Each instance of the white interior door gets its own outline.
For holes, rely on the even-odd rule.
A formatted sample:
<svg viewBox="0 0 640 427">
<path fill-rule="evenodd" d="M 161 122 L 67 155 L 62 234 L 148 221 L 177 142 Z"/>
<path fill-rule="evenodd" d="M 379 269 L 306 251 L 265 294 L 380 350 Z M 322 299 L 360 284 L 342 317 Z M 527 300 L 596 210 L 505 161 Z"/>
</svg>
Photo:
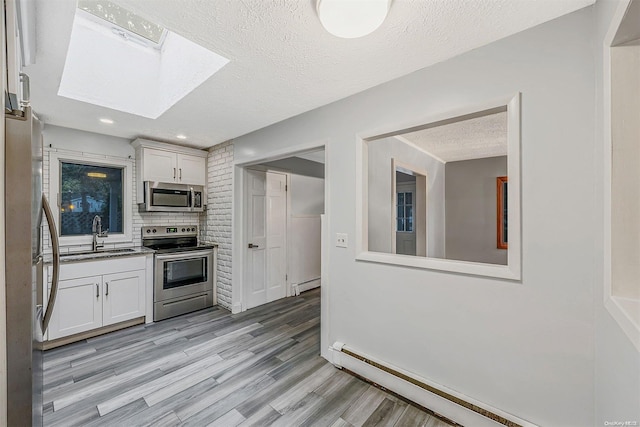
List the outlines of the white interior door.
<svg viewBox="0 0 640 427">
<path fill-rule="evenodd" d="M 277 173 L 267 172 L 267 283 L 267 302 L 286 297 L 286 226 L 287 210 L 286 187 L 286 175 Z"/>
<path fill-rule="evenodd" d="M 246 202 L 247 210 L 247 232 L 245 293 L 248 309 L 286 296 L 286 175 L 276 173 L 247 170 Z"/>
<path fill-rule="evenodd" d="M 266 252 L 267 236 L 267 211 L 266 172 L 247 170 L 246 202 L 247 206 L 247 228 L 246 269 L 244 285 L 247 302 L 247 308 L 258 306 L 267 302 L 266 277 L 267 271 Z"/>
</svg>

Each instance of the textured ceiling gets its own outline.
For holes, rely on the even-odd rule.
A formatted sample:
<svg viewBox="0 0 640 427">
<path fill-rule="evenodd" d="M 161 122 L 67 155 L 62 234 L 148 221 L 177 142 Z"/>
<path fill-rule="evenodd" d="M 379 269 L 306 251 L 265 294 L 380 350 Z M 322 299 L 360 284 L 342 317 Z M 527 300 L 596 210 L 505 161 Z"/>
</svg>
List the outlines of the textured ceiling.
<svg viewBox="0 0 640 427">
<path fill-rule="evenodd" d="M 433 156 L 445 162 L 456 161 L 507 155 L 507 112 L 503 112 L 435 127 L 401 135 L 401 139 L 407 140 Z"/>
<path fill-rule="evenodd" d="M 377 31 L 361 39 L 340 39 L 324 31 L 317 17 L 313 0 L 113 0 L 118 4 L 232 60 L 221 71 L 207 80 L 157 119 L 149 119 L 57 96 L 70 37 L 76 2 L 72 0 L 35 0 L 37 4 L 37 49 L 36 64 L 26 68 L 32 83 L 32 104 L 47 123 L 128 138 L 142 136 L 196 146 L 208 147 L 337 100 L 465 52 L 591 4 L 595 0 L 394 0 L 387 19 Z M 116 121 L 112 126 L 97 121 L 101 117 L 108 117 Z M 180 142 L 174 137 L 184 133 L 189 139 Z"/>
</svg>

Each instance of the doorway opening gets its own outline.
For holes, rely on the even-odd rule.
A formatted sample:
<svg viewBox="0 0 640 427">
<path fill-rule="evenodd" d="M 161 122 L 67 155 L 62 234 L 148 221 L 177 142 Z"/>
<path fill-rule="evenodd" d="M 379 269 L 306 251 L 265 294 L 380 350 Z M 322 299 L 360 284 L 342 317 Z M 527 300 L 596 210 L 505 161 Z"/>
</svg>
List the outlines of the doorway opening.
<svg viewBox="0 0 640 427">
<path fill-rule="evenodd" d="M 244 244 L 242 292 L 243 299 L 242 308 L 248 309 L 319 287 L 321 283 L 322 241 L 322 221 L 325 205 L 325 149 L 317 149 L 283 158 L 245 166 L 243 171 L 244 193 L 242 198 L 244 215 L 243 228 Z"/>
<path fill-rule="evenodd" d="M 426 171 L 422 171 L 403 163 L 399 162 L 392 157 L 392 203 L 393 211 L 392 216 L 393 220 L 392 253 L 406 255 L 427 257 L 427 207 L 428 189 L 427 184 L 428 180 Z"/>
</svg>

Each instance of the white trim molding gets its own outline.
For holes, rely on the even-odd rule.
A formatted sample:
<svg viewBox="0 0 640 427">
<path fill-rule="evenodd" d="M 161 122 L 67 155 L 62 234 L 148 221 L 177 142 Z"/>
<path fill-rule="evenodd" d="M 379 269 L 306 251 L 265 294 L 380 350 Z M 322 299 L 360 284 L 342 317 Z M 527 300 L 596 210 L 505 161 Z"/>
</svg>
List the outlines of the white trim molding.
<svg viewBox="0 0 640 427">
<path fill-rule="evenodd" d="M 53 207 L 55 221 L 59 233 L 61 233 L 60 223 L 60 202 L 59 198 L 60 184 L 60 163 L 66 161 L 104 167 L 123 168 L 123 207 L 123 233 L 115 233 L 101 239 L 105 244 L 118 243 L 133 243 L 133 226 L 133 171 L 134 160 L 116 157 L 53 149 L 46 149 L 49 153 L 49 199 Z M 87 245 L 92 245 L 92 234 L 77 236 L 60 236 L 60 246 Z"/>
<path fill-rule="evenodd" d="M 612 87 L 611 52 L 616 34 L 632 1 L 630 0 L 622 0 L 618 5 L 603 43 L 603 138 L 604 204 L 604 257 L 603 280 L 604 284 L 603 303 L 607 310 L 635 347 L 640 353 L 640 299 L 620 297 L 615 295 L 612 272 L 612 241 L 613 237 L 612 228 L 612 187 L 613 183 L 612 176 L 613 125 L 612 116 Z"/>
<path fill-rule="evenodd" d="M 521 112 L 520 101 L 521 96 L 519 92 L 513 95 L 501 97 L 484 103 L 467 106 L 432 116 L 415 119 L 409 122 L 392 124 L 381 128 L 359 133 L 356 138 L 356 260 L 397 265 L 408 267 L 447 271 L 455 273 L 492 277 L 520 282 L 522 277 L 521 240 L 522 236 L 521 223 L 521 143 L 520 116 Z M 509 178 L 508 195 L 509 229 L 508 264 L 503 265 L 393 254 L 368 251 L 368 161 L 368 144 L 372 141 L 434 126 L 447 124 L 465 118 L 486 115 L 489 111 L 506 109 L 507 113 L 507 145 L 508 149 L 507 172 Z"/>
</svg>

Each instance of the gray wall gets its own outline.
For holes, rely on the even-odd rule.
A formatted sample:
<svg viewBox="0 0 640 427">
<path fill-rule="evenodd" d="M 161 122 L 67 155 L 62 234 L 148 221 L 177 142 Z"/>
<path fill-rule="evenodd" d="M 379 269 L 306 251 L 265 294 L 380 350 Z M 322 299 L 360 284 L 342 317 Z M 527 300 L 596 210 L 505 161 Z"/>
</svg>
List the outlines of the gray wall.
<svg viewBox="0 0 640 427">
<path fill-rule="evenodd" d="M 507 156 L 496 157 L 452 162 L 447 162 L 445 166 L 446 246 L 446 258 L 449 259 L 507 265 L 507 249 L 497 249 L 496 227 L 497 221 L 497 211 L 496 176 L 507 176 Z"/>
<path fill-rule="evenodd" d="M 427 256 L 444 258 L 444 164 L 425 153 L 393 137 L 373 141 L 369 143 L 369 158 L 368 165 L 369 187 L 368 191 L 369 251 L 391 253 L 392 247 L 392 238 L 396 237 L 393 231 L 392 216 L 391 159 L 394 158 L 399 161 L 416 167 L 427 172 L 428 201 L 427 208 Z"/>
<path fill-rule="evenodd" d="M 324 164 L 322 163 L 296 157 L 290 157 L 284 159 L 263 163 L 262 166 L 285 170 L 296 174 L 313 177 L 324 178 Z"/>
<path fill-rule="evenodd" d="M 637 420 L 638 415 L 640 357 L 603 307 L 603 214 L 602 125 L 596 133 L 596 106 L 601 109 L 602 100 L 596 97 L 595 83 L 601 84 L 601 52 L 604 32 L 593 27 L 611 15 L 596 19 L 590 7 L 336 102 L 236 139 L 238 164 L 266 158 L 284 150 L 325 141 L 328 146 L 328 234 L 347 233 L 352 240 L 362 224 L 354 215 L 357 198 L 355 163 L 357 135 L 397 125 L 520 92 L 522 119 L 521 191 L 522 203 L 522 280 L 517 282 L 359 261 L 353 243 L 346 249 L 329 245 L 327 255 L 328 280 L 322 295 L 322 336 L 328 334 L 323 350 L 338 340 L 359 351 L 535 423 L 546 426 L 584 426 L 603 425 L 600 420 Z M 239 300 L 241 283 L 234 282 L 234 306 Z M 597 2 L 599 9 L 615 8 L 617 2 Z M 233 208 L 239 206 L 236 192 Z"/>
</svg>

